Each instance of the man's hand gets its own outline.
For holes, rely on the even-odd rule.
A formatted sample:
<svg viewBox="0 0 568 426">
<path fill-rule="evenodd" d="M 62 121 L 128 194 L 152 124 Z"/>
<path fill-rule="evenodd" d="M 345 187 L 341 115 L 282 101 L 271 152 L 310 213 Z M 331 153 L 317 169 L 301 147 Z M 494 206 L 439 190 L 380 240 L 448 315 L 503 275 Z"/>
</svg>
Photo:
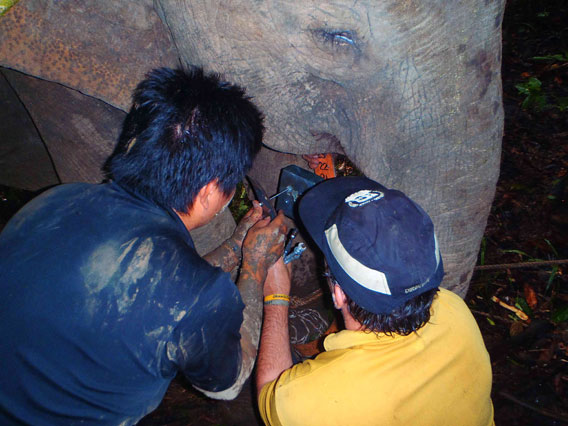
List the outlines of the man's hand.
<svg viewBox="0 0 568 426">
<path fill-rule="evenodd" d="M 256 224 L 262 218 L 263 214 L 263 210 L 257 200 L 252 201 L 253 207 L 249 210 L 241 220 L 237 226 L 231 238 L 239 247 L 242 247 L 243 242 L 250 228 Z"/>
<path fill-rule="evenodd" d="M 243 322 L 240 329 L 241 337 L 242 365 L 235 389 L 240 390 L 244 382 L 249 376 L 255 363 L 260 335 L 260 330 L 262 319 L 262 286 L 266 278 L 269 267 L 273 264 L 282 256 L 287 231 L 284 214 L 280 212 L 276 218 L 271 222 L 269 217 L 257 221 L 248 231 L 242 245 L 243 259 L 241 271 L 237 285 L 245 308 L 243 312 Z"/>
<path fill-rule="evenodd" d="M 289 295 L 291 287 L 291 263 L 284 264 L 283 257 L 280 257 L 276 263 L 269 268 L 264 287 L 264 296 L 275 294 L 284 294 Z"/>
<path fill-rule="evenodd" d="M 336 176 L 334 165 L 335 154 L 312 154 L 310 155 L 302 155 L 302 158 L 307 161 L 310 168 L 319 176 L 326 179 L 332 178 Z"/>
<path fill-rule="evenodd" d="M 287 227 L 285 223 L 285 216 L 281 210 L 275 219 L 271 221 L 269 217 L 260 220 L 253 226 L 249 230 L 243 243 L 243 269 L 247 269 L 258 279 L 260 283 L 264 282 L 268 269 L 282 256 L 284 248 L 287 231 Z"/>
<path fill-rule="evenodd" d="M 325 154 L 305 154 L 301 156 L 304 160 L 308 162 L 308 166 L 312 169 L 315 170 L 318 168 L 319 164 L 319 160 L 324 157 L 325 157 Z"/>
<path fill-rule="evenodd" d="M 262 217 L 262 209 L 257 201 L 253 201 L 253 206 L 245 215 L 241 220 L 230 238 L 225 241 L 216 249 L 204 256 L 204 259 L 214 266 L 220 267 L 226 272 L 231 272 L 241 262 L 241 250 L 244 238 L 251 227 L 255 225 Z"/>
</svg>

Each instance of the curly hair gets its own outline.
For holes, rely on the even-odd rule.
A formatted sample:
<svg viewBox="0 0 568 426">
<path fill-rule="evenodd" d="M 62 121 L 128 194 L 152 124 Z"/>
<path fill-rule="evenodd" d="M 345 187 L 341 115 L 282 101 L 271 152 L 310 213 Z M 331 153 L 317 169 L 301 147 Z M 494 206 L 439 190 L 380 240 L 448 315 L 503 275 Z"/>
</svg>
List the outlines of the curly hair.
<svg viewBox="0 0 568 426">
<path fill-rule="evenodd" d="M 242 88 L 221 80 L 217 74 L 206 75 L 201 68 L 180 69 L 160 68 L 151 71 L 137 86 L 133 95 L 133 104 L 124 121 L 119 139 L 114 151 L 105 164 L 105 169 L 107 176 L 126 189 L 143 196 L 159 204 L 187 213 L 196 195 L 202 187 L 212 180 L 217 180 L 219 186 L 226 195 L 230 194 L 252 166 L 253 159 L 260 149 L 264 130 L 262 114 L 246 95 Z"/>
<path fill-rule="evenodd" d="M 396 334 L 406 336 L 416 331 L 425 325 L 430 319 L 430 309 L 433 301 L 439 289 L 435 288 L 427 291 L 419 295 L 387 314 L 376 314 L 368 311 L 358 305 L 344 292 L 348 309 L 353 318 L 367 330 L 388 335 Z M 324 275 L 330 279 L 332 284 L 341 286 L 328 270 Z"/>
</svg>

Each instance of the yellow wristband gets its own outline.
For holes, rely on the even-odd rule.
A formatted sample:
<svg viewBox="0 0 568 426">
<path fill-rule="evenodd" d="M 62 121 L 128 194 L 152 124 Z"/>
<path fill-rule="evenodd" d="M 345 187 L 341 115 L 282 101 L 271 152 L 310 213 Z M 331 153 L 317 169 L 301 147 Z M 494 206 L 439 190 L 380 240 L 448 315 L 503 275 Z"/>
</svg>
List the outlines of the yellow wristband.
<svg viewBox="0 0 568 426">
<path fill-rule="evenodd" d="M 272 294 L 270 295 L 269 295 L 264 298 L 264 303 L 269 302 L 277 300 L 281 300 L 289 302 L 290 300 L 290 296 L 285 294 Z"/>
</svg>

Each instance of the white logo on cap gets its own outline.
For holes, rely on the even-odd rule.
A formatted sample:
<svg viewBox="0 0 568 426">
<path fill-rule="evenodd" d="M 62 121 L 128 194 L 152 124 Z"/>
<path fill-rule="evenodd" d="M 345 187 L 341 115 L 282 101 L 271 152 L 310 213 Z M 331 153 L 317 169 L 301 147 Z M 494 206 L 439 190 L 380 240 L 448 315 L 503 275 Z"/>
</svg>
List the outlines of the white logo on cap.
<svg viewBox="0 0 568 426">
<path fill-rule="evenodd" d="M 360 207 L 372 201 L 378 200 L 384 197 L 383 192 L 375 190 L 361 190 L 348 196 L 344 201 L 351 207 Z"/>
</svg>

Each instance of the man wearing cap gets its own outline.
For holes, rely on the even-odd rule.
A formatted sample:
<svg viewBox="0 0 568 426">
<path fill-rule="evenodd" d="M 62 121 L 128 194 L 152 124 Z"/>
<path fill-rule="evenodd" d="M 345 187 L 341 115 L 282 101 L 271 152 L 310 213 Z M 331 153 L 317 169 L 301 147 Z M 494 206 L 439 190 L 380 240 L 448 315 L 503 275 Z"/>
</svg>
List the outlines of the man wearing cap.
<svg viewBox="0 0 568 426">
<path fill-rule="evenodd" d="M 264 317 L 256 377 L 260 414 L 268 425 L 493 425 L 493 408 L 490 396 L 492 382 L 490 360 L 477 324 L 463 300 L 452 292 L 439 287 L 445 273 L 432 222 L 423 209 L 399 191 L 392 190 L 364 177 L 346 177 L 327 180 L 309 190 L 300 202 L 299 215 L 308 232 L 324 254 L 328 270 L 328 280 L 334 304 L 343 316 L 345 330 L 330 335 L 324 340 L 325 351 L 312 359 L 293 365 L 288 340 L 288 304 L 286 298 L 290 289 L 290 273 L 281 260 L 270 269 L 264 289 L 265 295 Z"/>
</svg>

